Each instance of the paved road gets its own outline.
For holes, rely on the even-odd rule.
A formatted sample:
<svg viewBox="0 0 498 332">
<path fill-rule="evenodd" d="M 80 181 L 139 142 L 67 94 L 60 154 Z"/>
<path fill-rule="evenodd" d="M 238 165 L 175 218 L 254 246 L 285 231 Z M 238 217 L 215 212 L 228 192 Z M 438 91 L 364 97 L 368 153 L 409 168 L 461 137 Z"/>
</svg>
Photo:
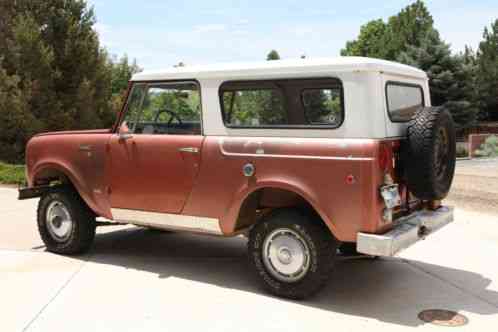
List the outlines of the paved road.
<svg viewBox="0 0 498 332">
<path fill-rule="evenodd" d="M 200 331 L 359 331 L 363 329 L 389 331 L 418 328 L 424 330 L 443 329 L 419 321 L 417 315 L 421 310 L 435 308 L 455 310 L 467 316 L 470 322 L 461 331 L 490 331 L 498 326 L 498 266 L 496 260 L 498 249 L 498 219 L 496 214 L 457 209 L 455 223 L 406 251 L 398 258 L 374 260 L 362 259 L 339 261 L 329 286 L 316 297 L 305 302 L 292 302 L 268 296 L 258 287 L 246 264 L 244 238 L 223 239 L 182 234 L 160 234 L 133 227 L 101 227 L 92 252 L 84 257 L 70 258 L 46 253 L 37 234 L 35 222 L 36 201 L 16 202 L 14 189 L 0 188 L 0 331 Z M 476 167 L 480 173 L 482 164 L 459 164 L 459 171 Z"/>
</svg>

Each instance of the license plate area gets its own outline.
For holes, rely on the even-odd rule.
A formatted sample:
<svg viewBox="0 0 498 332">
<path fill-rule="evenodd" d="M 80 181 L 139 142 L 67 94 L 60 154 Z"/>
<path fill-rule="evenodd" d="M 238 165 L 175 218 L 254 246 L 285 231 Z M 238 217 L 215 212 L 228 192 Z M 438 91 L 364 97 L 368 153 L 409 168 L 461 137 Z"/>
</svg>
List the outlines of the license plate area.
<svg viewBox="0 0 498 332">
<path fill-rule="evenodd" d="M 399 192 L 399 188 L 397 184 L 393 184 L 391 185 L 387 185 L 380 188 L 380 192 L 386 206 L 386 208 L 391 209 L 401 205 L 401 200 Z"/>
</svg>

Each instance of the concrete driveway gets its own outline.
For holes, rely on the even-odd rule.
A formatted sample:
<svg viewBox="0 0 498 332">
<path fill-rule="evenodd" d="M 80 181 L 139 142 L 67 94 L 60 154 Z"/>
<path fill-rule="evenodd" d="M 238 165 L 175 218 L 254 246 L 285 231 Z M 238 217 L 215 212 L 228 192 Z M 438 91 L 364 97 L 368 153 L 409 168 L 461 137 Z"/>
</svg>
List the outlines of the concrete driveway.
<svg viewBox="0 0 498 332">
<path fill-rule="evenodd" d="M 312 299 L 302 302 L 287 301 L 267 295 L 259 287 L 246 263 L 245 238 L 226 239 L 171 233 L 157 233 L 134 227 L 103 227 L 99 229 L 94 248 L 89 255 L 73 258 L 63 257 L 46 253 L 37 232 L 35 223 L 36 201 L 17 202 L 15 189 L 0 188 L 0 331 L 217 331 L 359 331 L 363 329 L 389 331 L 405 329 L 441 330 L 446 328 L 424 323 L 416 317 L 424 309 L 450 309 L 467 316 L 469 323 L 459 329 L 463 331 L 490 331 L 498 327 L 498 216 L 471 210 L 456 209 L 456 222 L 406 251 L 399 258 L 379 259 L 341 259 L 327 288 Z"/>
</svg>

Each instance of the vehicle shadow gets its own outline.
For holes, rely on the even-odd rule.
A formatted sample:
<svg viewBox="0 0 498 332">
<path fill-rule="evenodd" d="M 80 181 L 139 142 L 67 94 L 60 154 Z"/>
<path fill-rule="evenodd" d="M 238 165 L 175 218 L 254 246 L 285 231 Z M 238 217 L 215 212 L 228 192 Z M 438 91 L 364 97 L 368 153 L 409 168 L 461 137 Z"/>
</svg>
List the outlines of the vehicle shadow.
<svg viewBox="0 0 498 332">
<path fill-rule="evenodd" d="M 468 312 L 481 315 L 492 315 L 498 313 L 498 292 L 487 289 L 492 280 L 477 273 L 414 261 L 395 258 L 389 258 L 376 260 L 366 258 L 362 259 L 346 260 L 339 259 L 336 270 L 327 287 L 314 297 L 298 304 L 333 312 L 412 327 L 424 324 L 416 318 L 419 312 L 426 309 L 443 309 Z M 177 233 L 163 233 L 133 227 L 97 235 L 94 248 L 88 259 L 91 262 L 112 265 L 154 273 L 160 278 L 176 277 L 257 294 L 261 296 L 270 296 L 261 287 L 247 264 L 246 247 L 246 239 L 241 237 L 225 239 L 215 237 Z M 443 282 L 438 275 L 451 275 L 457 280 L 465 280 L 465 285 L 471 285 L 472 294 L 479 294 L 481 300 L 476 299 L 461 285 Z"/>
</svg>

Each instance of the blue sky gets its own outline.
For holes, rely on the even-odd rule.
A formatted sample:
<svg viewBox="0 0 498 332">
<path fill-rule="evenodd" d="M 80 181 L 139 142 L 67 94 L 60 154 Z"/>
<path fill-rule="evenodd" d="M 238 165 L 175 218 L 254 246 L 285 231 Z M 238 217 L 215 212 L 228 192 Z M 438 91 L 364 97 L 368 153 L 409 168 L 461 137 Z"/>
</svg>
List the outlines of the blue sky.
<svg viewBox="0 0 498 332">
<path fill-rule="evenodd" d="M 355 38 L 361 25 L 372 19 L 382 18 L 386 19 L 413 1 L 396 0 L 374 1 L 351 0 L 347 1 L 295 0 L 282 1 L 272 0 L 227 1 L 149 0 L 88 0 L 95 8 L 98 22 L 96 28 L 100 35 L 102 44 L 113 54 L 120 55 L 127 53 L 130 58 L 136 58 L 140 66 L 147 70 L 153 70 L 168 67 L 181 61 L 187 64 L 202 64 L 218 62 L 248 61 L 263 60 L 270 49 L 277 49 L 283 58 L 295 58 L 304 54 L 311 57 L 337 56 L 347 40 Z M 443 38 L 452 45 L 454 51 L 461 51 L 466 44 L 475 48 L 481 39 L 483 28 L 498 17 L 498 0 L 433 0 L 426 3 Z"/>
</svg>

